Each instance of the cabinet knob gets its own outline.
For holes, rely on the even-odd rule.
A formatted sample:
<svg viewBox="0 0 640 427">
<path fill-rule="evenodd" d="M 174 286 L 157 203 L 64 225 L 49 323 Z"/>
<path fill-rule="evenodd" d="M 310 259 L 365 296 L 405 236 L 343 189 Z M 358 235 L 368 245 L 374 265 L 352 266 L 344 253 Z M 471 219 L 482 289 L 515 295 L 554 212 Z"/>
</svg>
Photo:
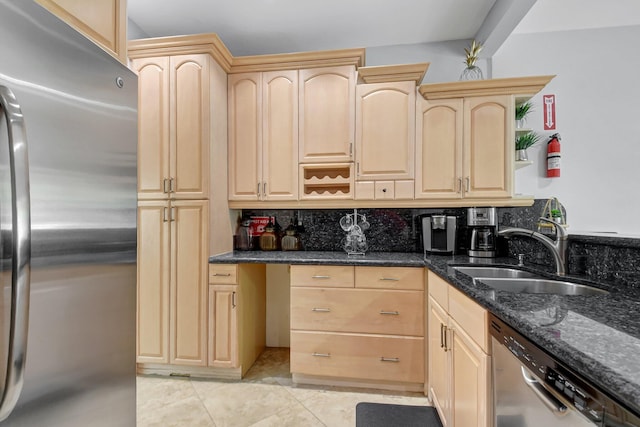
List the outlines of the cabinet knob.
<svg viewBox="0 0 640 427">
<path fill-rule="evenodd" d="M 331 311 L 330 308 L 319 308 L 314 307 L 311 311 L 316 312 L 329 312 Z"/>
<path fill-rule="evenodd" d="M 391 358 L 385 357 L 384 356 L 380 358 L 380 361 L 384 362 L 388 362 L 399 363 L 400 361 L 400 359 L 395 357 L 393 358 Z"/>
<path fill-rule="evenodd" d="M 395 315 L 395 316 L 399 315 L 399 311 L 387 311 L 381 310 L 380 313 L 382 315 Z"/>
</svg>

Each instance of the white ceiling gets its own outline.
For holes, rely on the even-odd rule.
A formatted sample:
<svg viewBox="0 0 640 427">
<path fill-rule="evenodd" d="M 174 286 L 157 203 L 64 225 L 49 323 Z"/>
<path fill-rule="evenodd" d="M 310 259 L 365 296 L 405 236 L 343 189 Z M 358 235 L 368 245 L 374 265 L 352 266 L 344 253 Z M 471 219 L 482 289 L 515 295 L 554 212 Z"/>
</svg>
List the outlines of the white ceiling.
<svg viewBox="0 0 640 427">
<path fill-rule="evenodd" d="M 128 17 L 150 37 L 214 32 L 218 34 L 234 56 L 362 47 L 368 47 L 471 39 L 475 37 L 495 3 L 496 9 L 520 0 L 239 0 L 128 0 Z M 513 32 L 524 33 L 630 25 L 640 25 L 640 0 L 533 0 L 534 4 Z M 500 19 L 488 19 L 487 22 L 500 22 Z M 509 33 L 515 24 L 506 28 Z M 485 33 L 492 29 L 482 28 Z"/>
</svg>

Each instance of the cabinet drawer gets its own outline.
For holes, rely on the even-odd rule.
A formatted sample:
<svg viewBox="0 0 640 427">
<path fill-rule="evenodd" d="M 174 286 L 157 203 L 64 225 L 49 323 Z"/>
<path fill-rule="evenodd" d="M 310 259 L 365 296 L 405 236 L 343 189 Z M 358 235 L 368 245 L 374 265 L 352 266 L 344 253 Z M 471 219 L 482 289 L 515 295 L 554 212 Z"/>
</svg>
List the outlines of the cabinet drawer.
<svg viewBox="0 0 640 427">
<path fill-rule="evenodd" d="M 441 278 L 432 272 L 428 270 L 428 278 L 427 282 L 428 292 L 439 305 L 447 311 L 449 310 L 449 289 L 450 285 L 445 281 Z"/>
<path fill-rule="evenodd" d="M 354 266 L 306 265 L 292 265 L 290 273 L 290 280 L 291 286 L 322 287 L 343 287 L 354 288 Z"/>
<path fill-rule="evenodd" d="M 451 317 L 482 349 L 487 354 L 491 354 L 489 344 L 487 311 L 479 305 L 456 289 L 449 289 L 449 313 Z"/>
<path fill-rule="evenodd" d="M 418 336 L 424 336 L 424 292 L 400 290 L 401 291 L 359 289 L 291 288 L 291 329 L 302 330 L 369 333 Z"/>
<path fill-rule="evenodd" d="M 424 383 L 424 339 L 416 337 L 388 337 L 352 334 L 342 334 L 296 331 L 291 331 L 291 353 L 290 360 L 291 372 L 301 374 L 405 382 Z"/>
<path fill-rule="evenodd" d="M 209 264 L 209 283 L 214 284 L 237 284 L 237 264 Z"/>
<path fill-rule="evenodd" d="M 362 288 L 393 289 L 418 290 L 424 290 L 424 268 L 400 267 L 355 267 L 355 288 Z"/>
</svg>

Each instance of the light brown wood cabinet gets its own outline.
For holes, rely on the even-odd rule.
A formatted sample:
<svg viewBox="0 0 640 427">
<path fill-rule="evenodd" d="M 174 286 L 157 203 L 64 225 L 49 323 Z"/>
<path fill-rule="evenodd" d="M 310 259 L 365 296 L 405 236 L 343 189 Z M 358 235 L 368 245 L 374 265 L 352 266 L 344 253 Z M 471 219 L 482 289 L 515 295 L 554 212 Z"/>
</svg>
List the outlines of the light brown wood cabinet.
<svg viewBox="0 0 640 427">
<path fill-rule="evenodd" d="M 415 82 L 410 81 L 364 84 L 357 85 L 356 106 L 356 176 L 355 199 L 360 200 L 383 200 L 414 199 L 414 189 L 415 113 Z"/>
<path fill-rule="evenodd" d="M 291 266 L 291 369 L 295 381 L 304 382 L 311 378 L 326 377 L 336 380 L 367 381 L 369 385 L 384 382 L 403 385 L 408 389 L 423 390 L 424 374 L 424 268 L 329 266 Z"/>
<path fill-rule="evenodd" d="M 495 95 L 490 96 L 429 100 L 419 98 L 417 104 L 416 128 L 417 132 L 416 157 L 416 178 L 415 199 L 434 198 L 440 199 L 463 198 L 505 198 L 513 196 L 513 163 L 514 159 L 513 134 L 513 95 Z"/>
<path fill-rule="evenodd" d="M 37 0 L 37 2 L 100 46 L 110 54 L 125 64 L 127 63 L 127 33 L 126 29 L 127 21 L 127 9 L 126 0 L 95 0 L 91 1 L 81 0 Z"/>
<path fill-rule="evenodd" d="M 237 368 L 242 377 L 253 364 L 265 347 L 266 286 L 265 279 L 265 265 L 255 264 L 230 265 L 220 264 L 214 264 L 209 266 L 209 301 L 208 366 L 223 368 Z"/>
<path fill-rule="evenodd" d="M 229 200 L 268 201 L 297 200 L 298 196 L 298 73 L 295 69 L 282 71 L 233 74 L 228 77 L 229 161 Z"/>
<path fill-rule="evenodd" d="M 489 343 L 487 324 L 487 311 L 448 284 L 432 272 L 428 272 L 428 337 L 427 341 L 428 367 L 428 393 L 439 414 L 443 426 L 450 427 L 478 426 L 483 427 L 491 425 L 491 389 Z"/>
<path fill-rule="evenodd" d="M 209 167 L 210 121 L 210 67 L 212 59 L 204 54 L 139 58 L 132 60 L 131 67 L 138 72 L 139 82 L 138 188 L 138 196 L 139 200 L 176 199 L 205 199 L 209 197 Z"/>
<path fill-rule="evenodd" d="M 208 348 L 208 258 L 211 253 L 230 247 L 230 238 L 225 230 L 227 215 L 215 214 L 212 209 L 226 211 L 227 195 L 226 147 L 227 133 L 227 79 L 225 58 L 230 55 L 216 36 L 207 35 L 174 37 L 130 41 L 131 66 L 139 75 L 138 202 L 138 240 L 137 359 L 139 372 L 210 375 Z"/>
<path fill-rule="evenodd" d="M 356 75 L 355 66 L 346 66 L 312 68 L 299 70 L 299 132 L 300 136 L 299 145 L 299 163 L 341 163 L 353 161 L 353 149 L 355 126 L 355 95 Z"/>
<path fill-rule="evenodd" d="M 208 201 L 177 200 L 173 201 L 140 201 L 138 208 L 138 291 L 137 363 L 168 364 L 202 366 L 206 365 L 206 305 L 208 249 Z"/>
</svg>

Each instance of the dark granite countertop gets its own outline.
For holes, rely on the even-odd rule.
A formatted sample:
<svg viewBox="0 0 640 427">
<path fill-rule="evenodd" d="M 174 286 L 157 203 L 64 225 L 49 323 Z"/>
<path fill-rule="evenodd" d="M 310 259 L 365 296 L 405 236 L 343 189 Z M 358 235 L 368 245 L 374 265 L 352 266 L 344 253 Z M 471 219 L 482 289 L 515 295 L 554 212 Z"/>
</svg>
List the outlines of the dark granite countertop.
<svg viewBox="0 0 640 427">
<path fill-rule="evenodd" d="M 210 257 L 209 263 L 250 263 L 297 264 L 356 265 L 379 266 L 406 266 L 421 267 L 425 265 L 423 254 L 417 253 L 382 252 L 372 252 L 365 255 L 348 255 L 344 252 L 320 251 L 236 251 Z"/>
<path fill-rule="evenodd" d="M 581 296 L 564 296 L 544 294 L 517 294 L 494 290 L 481 283 L 474 283 L 470 277 L 451 269 L 451 265 L 476 264 L 513 265 L 515 260 L 508 258 L 476 259 L 465 256 L 429 256 L 425 259 L 421 253 L 370 253 L 363 256 L 349 256 L 340 252 L 236 252 L 210 257 L 210 263 L 260 263 L 317 264 L 392 266 L 425 266 L 517 330 L 552 356 L 637 414 L 640 414 L 640 290 L 632 287 L 621 287 L 608 284 L 595 284 L 608 290 L 610 294 Z M 580 277 L 570 277 L 574 281 L 592 284 Z M 544 275 L 550 274 L 530 269 Z"/>
</svg>

